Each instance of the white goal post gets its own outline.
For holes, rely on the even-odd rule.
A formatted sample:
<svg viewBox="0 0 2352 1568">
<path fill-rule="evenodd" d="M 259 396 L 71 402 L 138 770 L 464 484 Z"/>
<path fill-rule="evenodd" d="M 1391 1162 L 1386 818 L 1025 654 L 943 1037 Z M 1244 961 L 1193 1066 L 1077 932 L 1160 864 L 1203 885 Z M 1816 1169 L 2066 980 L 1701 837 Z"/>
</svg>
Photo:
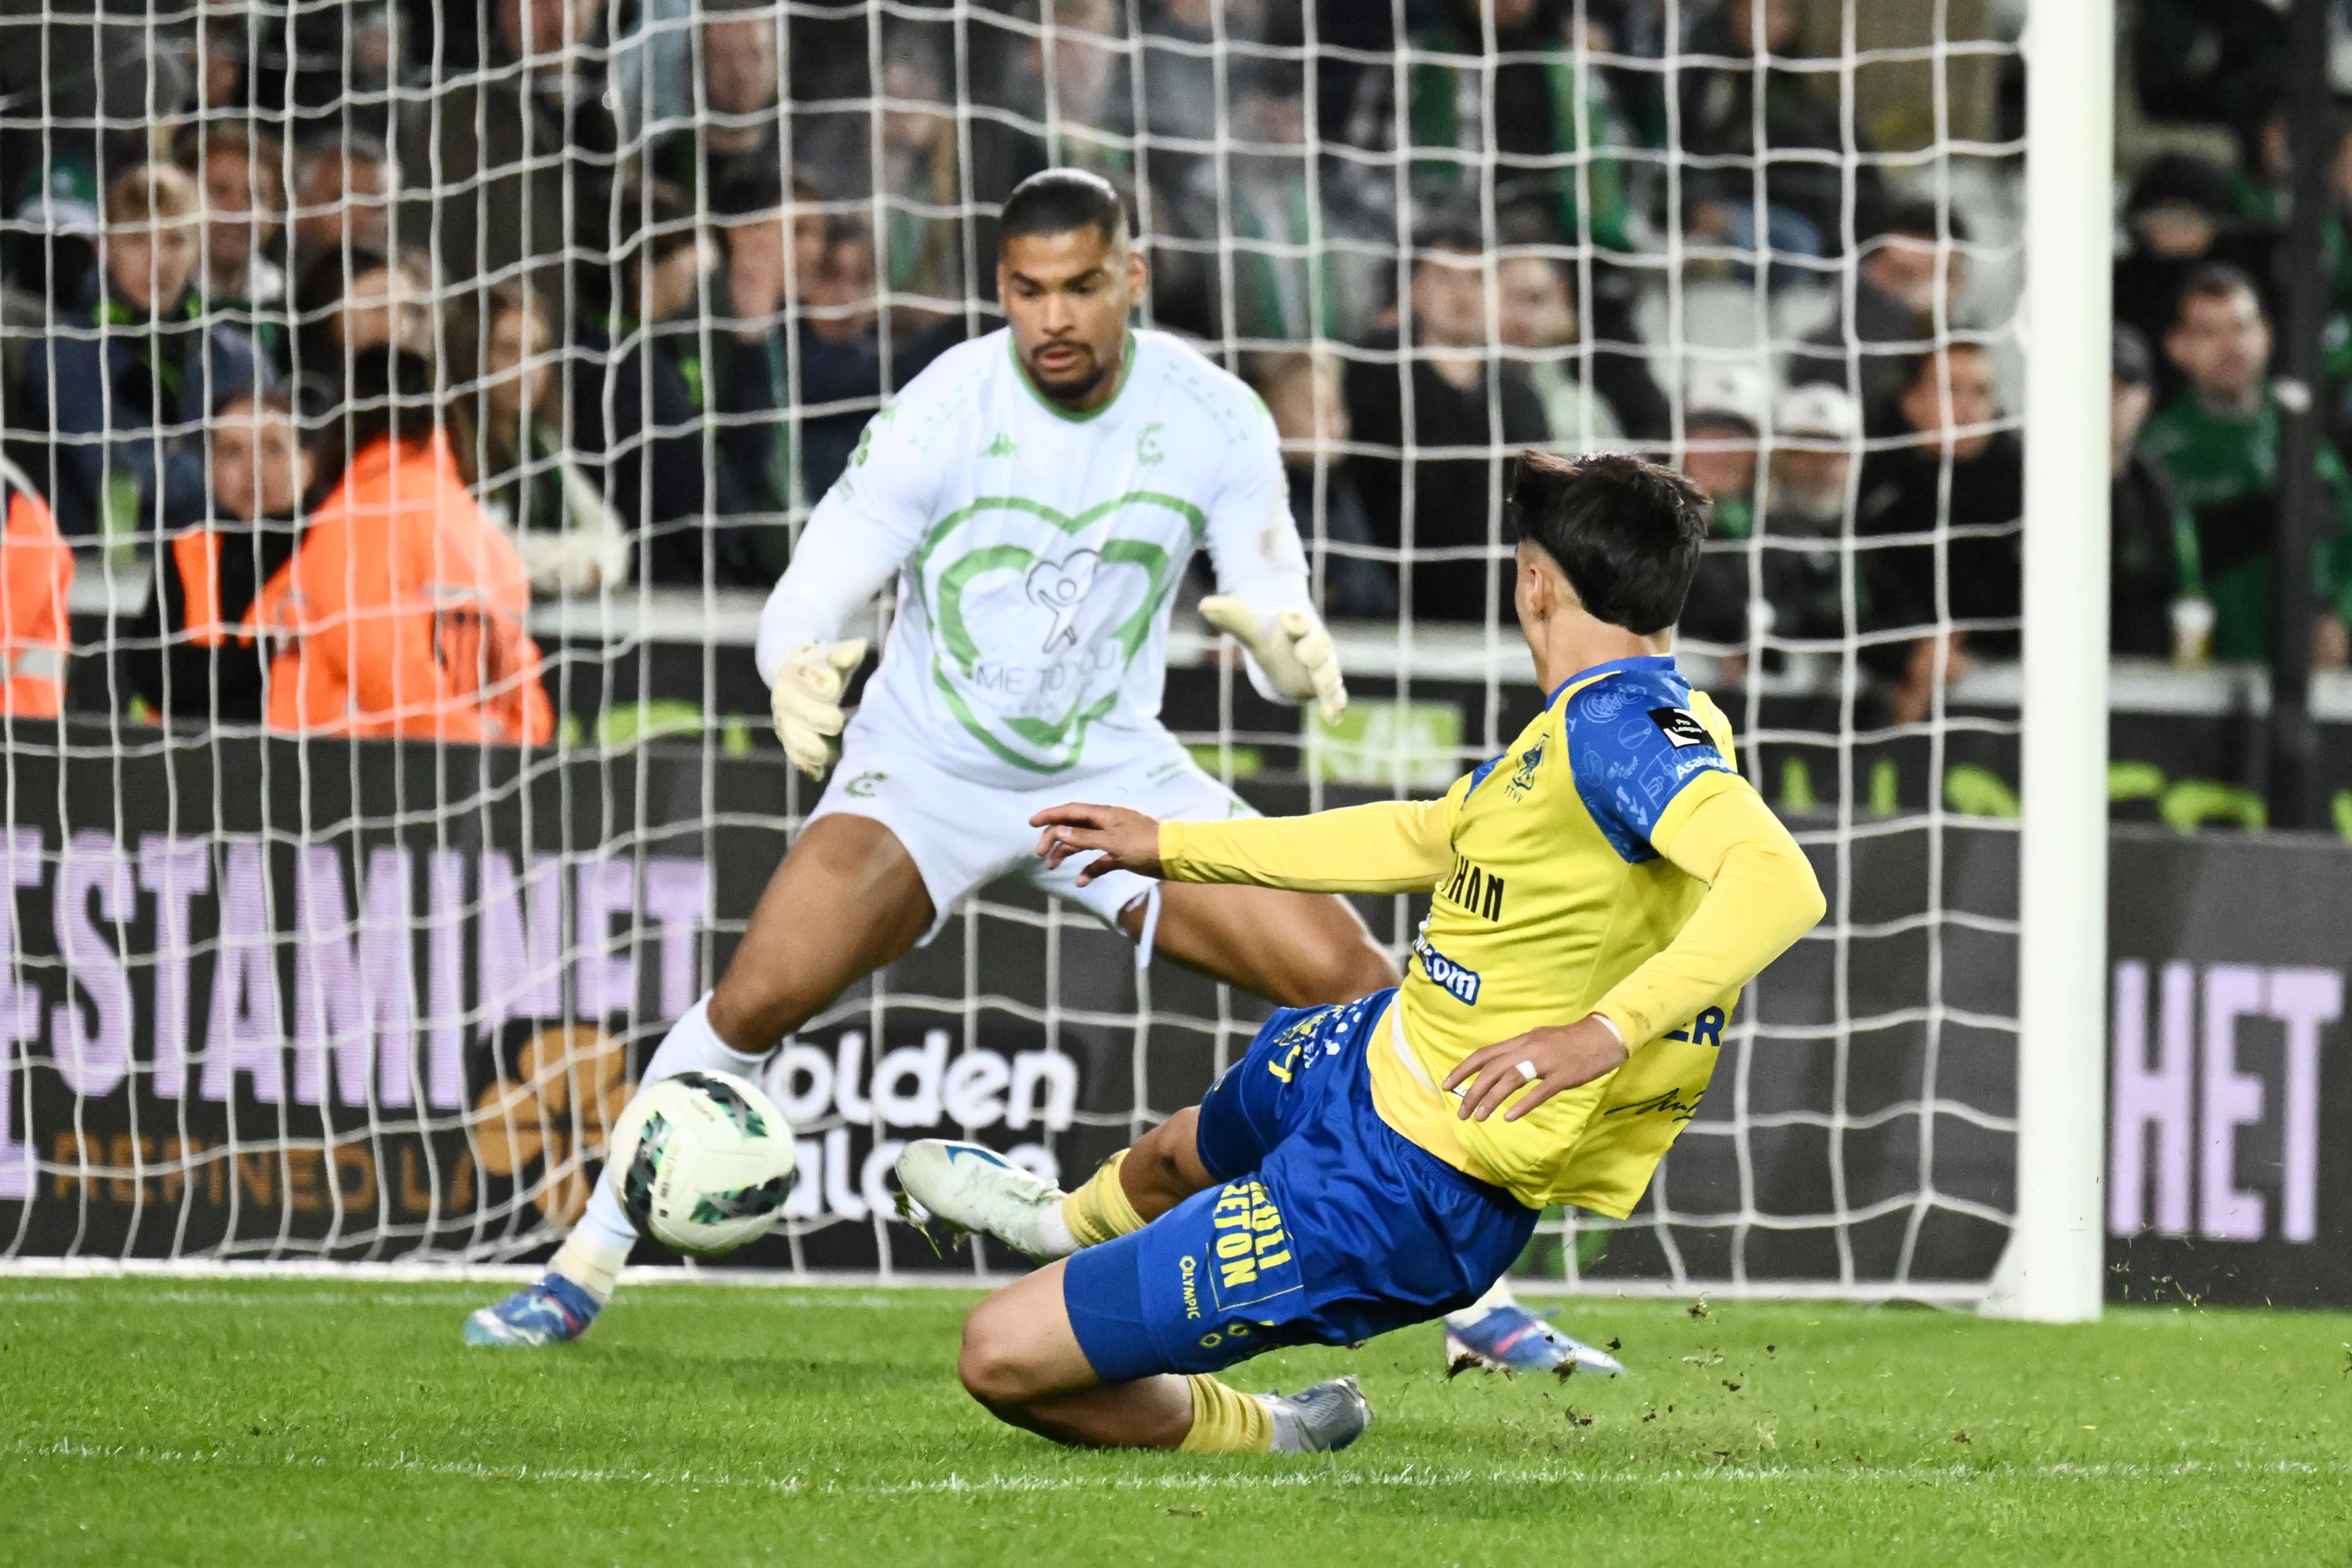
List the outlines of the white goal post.
<svg viewBox="0 0 2352 1568">
<path fill-rule="evenodd" d="M 2024 42 L 2028 68 L 2026 345 L 2025 622 L 2020 888 L 2018 1212 L 1985 1309 L 1999 1315 L 2059 1322 L 2097 1318 L 2105 1285 L 2105 1026 L 2106 1018 L 2109 487 L 2107 479 L 2116 21 L 2112 0 L 2035 0 Z"/>
</svg>

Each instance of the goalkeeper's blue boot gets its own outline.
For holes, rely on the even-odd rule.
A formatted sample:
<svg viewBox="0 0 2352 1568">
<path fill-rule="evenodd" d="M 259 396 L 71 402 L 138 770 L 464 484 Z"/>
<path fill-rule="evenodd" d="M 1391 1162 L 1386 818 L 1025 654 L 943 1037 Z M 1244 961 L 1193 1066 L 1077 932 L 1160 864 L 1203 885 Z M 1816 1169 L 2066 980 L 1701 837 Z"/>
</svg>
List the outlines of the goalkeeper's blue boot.
<svg viewBox="0 0 2352 1568">
<path fill-rule="evenodd" d="M 1459 1370 L 1466 1363 L 1485 1370 L 1517 1373 L 1550 1372 L 1564 1376 L 1578 1373 L 1613 1376 L 1622 1375 L 1626 1369 L 1612 1354 L 1578 1341 L 1555 1328 L 1548 1320 L 1516 1304 L 1496 1305 L 1465 1325 L 1448 1319 L 1445 1349 L 1448 1364 Z"/>
<path fill-rule="evenodd" d="M 478 1346 L 537 1347 L 571 1342 L 583 1336 L 593 1324 L 602 1306 L 586 1289 L 562 1275 L 551 1272 L 502 1301 L 476 1310 L 464 1321 L 463 1335 L 466 1343 Z"/>
</svg>

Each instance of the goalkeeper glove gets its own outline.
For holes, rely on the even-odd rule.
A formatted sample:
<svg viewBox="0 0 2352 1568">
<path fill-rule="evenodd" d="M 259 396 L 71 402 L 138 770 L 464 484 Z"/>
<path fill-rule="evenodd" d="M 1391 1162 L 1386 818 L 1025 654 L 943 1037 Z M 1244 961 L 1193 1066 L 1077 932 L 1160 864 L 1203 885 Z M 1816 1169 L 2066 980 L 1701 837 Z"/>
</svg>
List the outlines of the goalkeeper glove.
<svg viewBox="0 0 2352 1568">
<path fill-rule="evenodd" d="M 840 734 L 845 721 L 839 700 L 850 678 L 862 660 L 867 645 L 862 637 L 835 643 L 805 642 L 788 652 L 777 674 L 772 694 L 772 709 L 776 731 L 792 763 L 812 778 L 822 777 L 833 756 L 830 737 Z"/>
<path fill-rule="evenodd" d="M 1282 698 L 1297 703 L 1314 700 L 1326 724 L 1335 722 L 1345 710 L 1348 700 L 1337 651 L 1327 629 L 1311 609 L 1285 609 L 1265 623 L 1244 601 L 1226 595 L 1203 598 L 1199 607 L 1205 620 L 1239 641 Z"/>
</svg>

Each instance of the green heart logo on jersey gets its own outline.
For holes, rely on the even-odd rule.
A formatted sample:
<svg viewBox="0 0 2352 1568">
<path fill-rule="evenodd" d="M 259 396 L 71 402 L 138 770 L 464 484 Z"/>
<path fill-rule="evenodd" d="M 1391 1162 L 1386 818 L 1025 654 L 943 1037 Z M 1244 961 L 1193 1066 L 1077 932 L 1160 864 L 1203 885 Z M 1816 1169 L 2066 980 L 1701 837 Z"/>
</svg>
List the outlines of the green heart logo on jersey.
<svg viewBox="0 0 2352 1568">
<path fill-rule="evenodd" d="M 960 724 L 995 755 L 1027 771 L 1051 774 L 1068 768 L 1082 752 L 1087 728 L 1116 707 L 1125 671 L 1148 637 L 1173 583 L 1175 553 L 1163 543 L 1118 532 L 1117 521 L 1106 539 L 1048 555 L 1013 542 L 982 545 L 952 559 L 933 576 L 930 569 L 957 531 L 987 511 L 1017 511 L 1045 521 L 1075 542 L 1099 522 L 1135 509 L 1173 517 L 1195 543 L 1205 531 L 1207 519 L 1198 507 L 1178 496 L 1134 490 L 1072 515 L 1024 497 L 983 497 L 951 513 L 933 528 L 911 563 L 916 583 L 929 608 L 938 635 L 933 679 Z M 1072 679 L 1067 707 L 1054 715 L 983 715 L 975 710 L 964 688 L 977 685 L 987 656 L 968 626 L 964 601 L 983 583 L 988 593 L 1013 595 L 1051 617 L 1038 650 L 1041 656 L 1075 648 L 1081 640 L 1077 618 L 1083 608 L 1108 595 L 1133 595 L 1133 603 L 1108 629 L 1108 641 L 1118 652 L 1118 674 L 1110 689 L 1088 700 L 1095 680 Z"/>
</svg>

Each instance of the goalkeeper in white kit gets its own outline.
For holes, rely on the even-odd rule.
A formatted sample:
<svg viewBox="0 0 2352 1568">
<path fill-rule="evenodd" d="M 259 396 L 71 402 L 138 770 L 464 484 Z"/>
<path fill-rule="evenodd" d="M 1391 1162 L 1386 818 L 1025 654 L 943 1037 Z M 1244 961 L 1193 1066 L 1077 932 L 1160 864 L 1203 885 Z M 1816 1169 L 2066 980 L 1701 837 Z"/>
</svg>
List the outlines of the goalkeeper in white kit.
<svg viewBox="0 0 2352 1568">
<path fill-rule="evenodd" d="M 1312 603 L 1272 419 L 1247 387 L 1173 337 L 1127 324 L 1149 279 L 1118 192 L 1097 175 L 1054 169 L 1022 183 L 1003 209 L 997 285 L 1010 326 L 946 352 L 869 424 L 848 468 L 816 508 L 762 615 L 756 656 L 791 762 L 820 777 L 840 735 L 840 762 L 715 989 L 678 1019 L 647 1066 L 643 1082 L 714 1068 L 757 1079 L 768 1054 L 849 985 L 932 936 L 968 894 L 1000 875 L 1019 875 L 1174 960 L 1288 1006 L 1342 1002 L 1397 983 L 1393 968 L 1348 905 L 1331 895 L 1213 885 L 1165 885 L 1120 871 L 1080 884 L 1077 865 L 1048 869 L 1034 856 L 1033 814 L 1075 797 L 1110 801 L 1166 819 L 1223 818 L 1249 809 L 1197 766 L 1159 721 L 1170 604 L 1194 549 L 1206 545 L 1220 590 L 1202 613 L 1241 642 L 1261 694 L 1338 715 L 1347 702 L 1339 663 Z M 604 1307 L 636 1236 L 603 1183 L 543 1279 L 466 1320 L 469 1343 L 537 1346 L 579 1338 Z M 1463 1337 L 1510 1364 L 1550 1363 L 1583 1350 L 1501 1299 L 1464 1314 Z M 866 647 L 845 626 L 895 577 L 898 610 L 879 666 L 845 731 L 840 700 Z"/>
</svg>

